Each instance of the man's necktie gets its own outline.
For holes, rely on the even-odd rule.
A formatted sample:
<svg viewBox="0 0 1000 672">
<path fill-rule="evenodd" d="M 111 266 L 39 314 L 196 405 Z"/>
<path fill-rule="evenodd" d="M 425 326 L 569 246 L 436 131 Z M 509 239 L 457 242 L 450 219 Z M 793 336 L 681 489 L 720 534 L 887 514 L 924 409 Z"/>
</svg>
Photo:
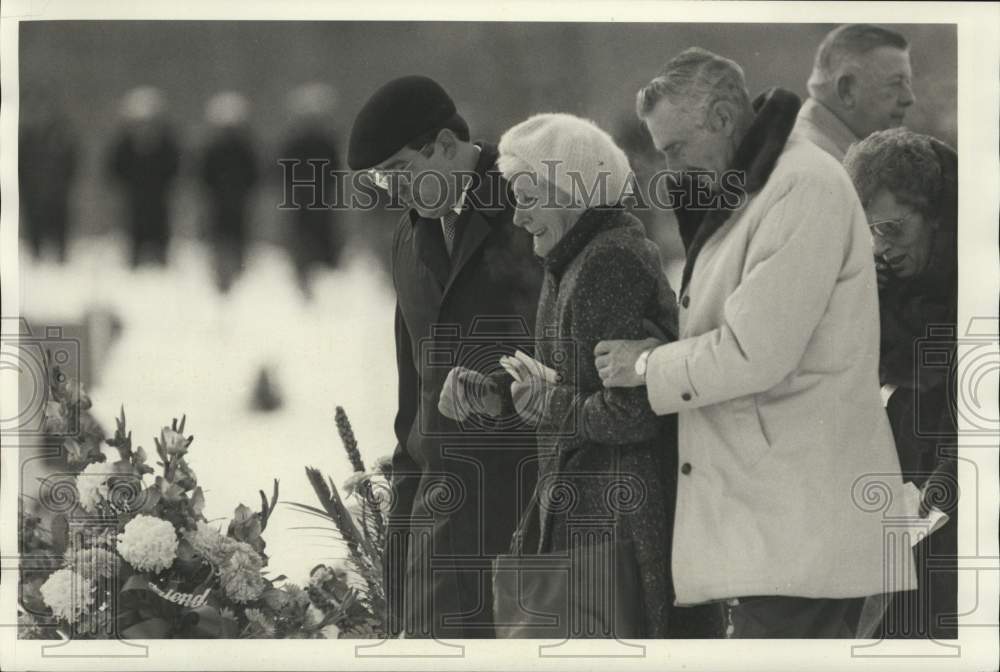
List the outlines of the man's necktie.
<svg viewBox="0 0 1000 672">
<path fill-rule="evenodd" d="M 442 228 L 445 245 L 449 255 L 451 257 L 457 230 L 456 224 L 461 212 L 448 211 L 448 214 L 441 218 Z"/>
</svg>

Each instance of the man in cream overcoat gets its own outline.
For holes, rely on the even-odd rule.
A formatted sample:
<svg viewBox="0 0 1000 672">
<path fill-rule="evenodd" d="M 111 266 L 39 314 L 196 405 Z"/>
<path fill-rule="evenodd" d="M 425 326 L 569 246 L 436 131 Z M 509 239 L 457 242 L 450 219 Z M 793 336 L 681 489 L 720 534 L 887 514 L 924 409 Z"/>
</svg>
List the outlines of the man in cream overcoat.
<svg viewBox="0 0 1000 672">
<path fill-rule="evenodd" d="M 646 385 L 651 408 L 659 414 L 679 414 L 679 469 L 672 566 L 678 605 L 722 601 L 728 605 L 732 637 L 850 637 L 858 597 L 916 587 L 909 545 L 887 534 L 885 507 L 903 496 L 900 467 L 878 389 L 879 324 L 872 242 L 862 207 L 847 174 L 830 155 L 792 131 L 801 102 L 794 94 L 774 88 L 751 102 L 739 65 L 702 49 L 688 49 L 673 59 L 638 95 L 638 112 L 670 168 L 687 176 L 693 192 L 708 188 L 717 198 L 713 208 L 677 206 L 678 221 L 690 244 L 680 292 L 680 340 L 665 345 L 654 341 L 605 341 L 595 347 L 596 363 L 606 387 Z"/>
</svg>

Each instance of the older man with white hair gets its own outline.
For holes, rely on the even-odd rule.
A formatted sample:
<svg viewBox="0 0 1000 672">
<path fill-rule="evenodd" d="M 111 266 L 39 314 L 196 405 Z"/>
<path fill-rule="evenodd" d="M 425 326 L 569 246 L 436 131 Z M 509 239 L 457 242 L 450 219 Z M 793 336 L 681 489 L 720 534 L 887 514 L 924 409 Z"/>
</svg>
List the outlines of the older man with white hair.
<svg viewBox="0 0 1000 672">
<path fill-rule="evenodd" d="M 596 363 L 605 387 L 645 387 L 652 409 L 660 415 L 678 413 L 680 469 L 672 551 L 672 569 L 678 604 L 727 601 L 733 637 L 852 637 L 849 616 L 861 596 L 914 588 L 915 579 L 909 547 L 887 549 L 881 513 L 867 510 L 858 493 L 871 480 L 896 498 L 902 494 L 900 467 L 879 393 L 878 366 L 879 329 L 875 271 L 866 217 L 847 173 L 827 154 L 792 130 L 800 104 L 795 94 L 774 88 L 751 102 L 741 68 L 732 61 L 696 47 L 680 53 L 638 94 L 637 111 L 672 170 L 703 173 L 716 197 L 715 208 L 679 209 L 680 224 L 694 228 L 680 290 L 680 340 L 662 345 L 656 341 L 604 341 L 595 347 Z M 738 205 L 729 199 L 734 183 L 743 189 Z"/>
<path fill-rule="evenodd" d="M 850 145 L 874 132 L 902 125 L 908 108 L 915 102 L 911 81 L 912 77 L 908 42 L 902 35 L 890 29 L 868 24 L 846 24 L 835 29 L 826 36 L 818 48 L 808 86 L 810 97 L 803 105 L 799 113 L 796 129 L 841 162 Z"/>
</svg>

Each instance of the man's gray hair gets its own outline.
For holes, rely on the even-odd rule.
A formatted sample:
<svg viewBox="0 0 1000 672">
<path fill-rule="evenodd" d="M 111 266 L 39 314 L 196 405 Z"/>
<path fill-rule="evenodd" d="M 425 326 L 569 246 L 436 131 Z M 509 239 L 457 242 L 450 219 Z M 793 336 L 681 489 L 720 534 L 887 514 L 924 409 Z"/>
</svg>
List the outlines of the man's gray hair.
<svg viewBox="0 0 1000 672">
<path fill-rule="evenodd" d="M 818 97 L 835 85 L 836 81 L 844 72 L 846 68 L 860 68 L 859 60 L 870 51 L 882 47 L 891 47 L 905 51 L 909 46 L 907 40 L 900 34 L 892 30 L 871 24 L 845 24 L 833 30 L 826 36 L 817 49 L 812 72 L 807 85 L 811 96 Z"/>
<path fill-rule="evenodd" d="M 741 113 L 751 112 L 751 105 L 743 70 L 736 62 L 698 47 L 693 47 L 685 50 L 667 62 L 659 74 L 637 93 L 636 111 L 640 118 L 645 118 L 664 97 L 676 103 L 680 99 L 690 100 L 705 112 L 717 101 L 727 101 L 737 106 Z"/>
</svg>

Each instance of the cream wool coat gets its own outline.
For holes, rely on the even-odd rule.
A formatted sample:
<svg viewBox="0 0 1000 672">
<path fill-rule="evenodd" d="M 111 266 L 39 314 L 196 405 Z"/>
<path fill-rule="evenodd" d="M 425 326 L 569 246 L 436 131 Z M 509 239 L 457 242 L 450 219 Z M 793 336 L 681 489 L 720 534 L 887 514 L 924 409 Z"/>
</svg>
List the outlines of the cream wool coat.
<svg viewBox="0 0 1000 672">
<path fill-rule="evenodd" d="M 800 135 L 792 133 L 766 183 L 703 244 L 680 302 L 680 341 L 658 347 L 649 357 L 646 380 L 650 405 L 659 414 L 678 413 L 680 468 L 672 563 L 678 605 L 744 596 L 777 595 L 824 598 L 847 598 L 916 587 L 908 543 L 896 543 L 893 552 L 886 551 L 884 511 L 868 499 L 873 492 L 899 500 L 902 483 L 890 428 L 880 401 L 878 376 L 879 324 L 872 242 L 862 208 L 846 172 L 833 158 Z M 897 577 L 887 586 L 887 572 Z"/>
</svg>

